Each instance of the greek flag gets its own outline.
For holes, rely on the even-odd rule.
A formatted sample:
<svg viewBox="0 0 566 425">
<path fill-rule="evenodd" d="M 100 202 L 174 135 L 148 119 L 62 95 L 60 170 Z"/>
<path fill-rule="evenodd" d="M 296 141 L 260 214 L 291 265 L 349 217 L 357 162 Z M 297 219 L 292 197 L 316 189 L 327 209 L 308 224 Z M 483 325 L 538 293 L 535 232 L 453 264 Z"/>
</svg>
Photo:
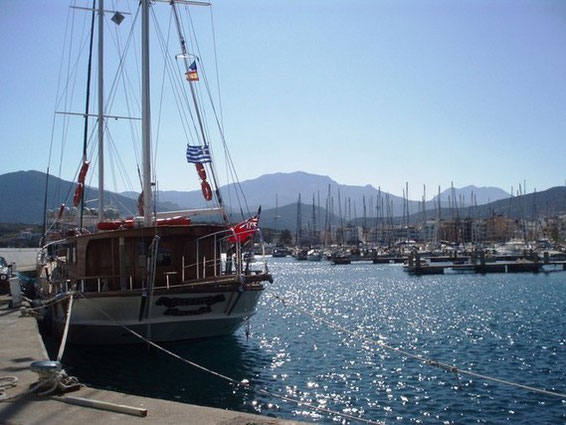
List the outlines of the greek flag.
<svg viewBox="0 0 566 425">
<path fill-rule="evenodd" d="M 211 158 L 208 146 L 193 146 L 187 145 L 186 156 L 188 163 L 211 163 Z"/>
</svg>

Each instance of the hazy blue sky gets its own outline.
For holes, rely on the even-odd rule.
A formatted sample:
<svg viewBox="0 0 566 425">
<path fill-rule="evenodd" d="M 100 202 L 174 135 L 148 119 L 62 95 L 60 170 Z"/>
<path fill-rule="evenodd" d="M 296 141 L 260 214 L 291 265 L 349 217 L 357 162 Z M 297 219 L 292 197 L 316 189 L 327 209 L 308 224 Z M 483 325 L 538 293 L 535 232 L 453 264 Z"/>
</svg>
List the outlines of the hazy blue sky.
<svg viewBox="0 0 566 425">
<path fill-rule="evenodd" d="M 566 167 L 566 0 L 491 0 L 383 1 L 285 0 L 217 0 L 213 8 L 227 140 L 241 181 L 274 172 L 304 171 L 326 175 L 343 184 L 380 186 L 385 190 L 399 195 L 408 180 L 414 199 L 419 198 L 424 183 L 431 193 L 451 185 L 498 186 L 508 191 L 526 179 L 528 192 L 565 184 Z M 0 123 L 2 155 L 0 173 L 29 169 L 46 170 L 60 61 L 68 9 L 66 0 L 1 0 L 0 7 Z M 186 141 L 167 126 L 157 169 L 160 189 L 193 190 L 199 185 L 194 170 L 183 160 Z M 71 179 L 80 159 L 66 155 L 62 178 Z M 136 8 L 137 1 L 106 1 L 107 8 Z M 210 12 L 196 14 L 210 27 Z"/>
</svg>

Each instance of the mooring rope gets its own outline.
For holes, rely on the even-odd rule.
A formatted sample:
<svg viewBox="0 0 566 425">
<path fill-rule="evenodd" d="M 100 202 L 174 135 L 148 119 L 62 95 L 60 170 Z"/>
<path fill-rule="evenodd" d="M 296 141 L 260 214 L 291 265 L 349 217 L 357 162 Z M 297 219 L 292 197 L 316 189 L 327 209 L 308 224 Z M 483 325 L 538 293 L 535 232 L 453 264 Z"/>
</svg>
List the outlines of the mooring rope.
<svg viewBox="0 0 566 425">
<path fill-rule="evenodd" d="M 272 296 L 281 302 L 286 307 L 294 308 L 293 309 L 325 324 L 333 329 L 341 331 L 370 343 L 377 345 L 383 348 L 416 360 L 426 365 L 439 368 L 447 371 L 455 373 L 458 379 L 458 374 L 471 376 L 480 379 L 518 388 L 537 393 L 566 399 L 566 394 L 560 393 L 525 385 L 518 383 L 462 369 L 454 365 L 426 358 L 419 354 L 415 354 L 387 344 L 383 341 L 374 339 L 350 330 L 329 320 L 319 316 L 289 301 L 277 294 L 272 294 Z"/>
<path fill-rule="evenodd" d="M 3 401 L 8 399 L 9 398 L 5 395 L 5 391 L 8 389 L 16 387 L 17 385 L 18 378 L 14 376 L 0 376 L 0 401 Z"/>
<path fill-rule="evenodd" d="M 383 422 L 366 419 L 314 405 L 294 398 L 270 392 L 264 389 L 255 387 L 246 380 L 238 381 L 230 377 L 205 367 L 199 364 L 182 357 L 175 353 L 146 338 L 115 319 L 94 304 L 89 304 L 94 308 L 110 320 L 136 337 L 159 350 L 187 364 L 226 381 L 239 387 L 243 387 L 261 394 L 266 395 L 290 402 L 294 403 L 300 406 L 305 406 L 311 409 L 332 415 L 346 418 L 352 420 L 369 424 L 383 425 Z M 80 292 L 78 294 L 82 296 L 86 301 L 91 301 Z"/>
<path fill-rule="evenodd" d="M 53 305 L 63 301 L 71 297 L 72 295 L 73 294 L 68 294 L 59 298 L 55 297 L 54 297 L 46 302 L 36 307 L 21 307 L 20 311 L 22 315 L 29 314 L 32 312 L 41 310 L 51 305 Z"/>
<path fill-rule="evenodd" d="M 73 297 L 74 293 L 71 293 L 68 306 L 64 330 L 61 341 L 57 357 L 57 361 L 60 362 L 63 356 L 66 345 L 71 316 L 72 315 Z"/>
</svg>

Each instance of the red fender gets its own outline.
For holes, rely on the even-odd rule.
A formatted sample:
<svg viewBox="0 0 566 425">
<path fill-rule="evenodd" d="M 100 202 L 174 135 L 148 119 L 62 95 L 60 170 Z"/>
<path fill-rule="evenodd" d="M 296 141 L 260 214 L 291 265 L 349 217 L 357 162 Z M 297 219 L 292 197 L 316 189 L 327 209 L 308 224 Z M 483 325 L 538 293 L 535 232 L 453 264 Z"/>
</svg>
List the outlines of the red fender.
<svg viewBox="0 0 566 425">
<path fill-rule="evenodd" d="M 73 204 L 76 208 L 79 205 L 82 197 L 84 187 L 83 183 L 79 183 L 77 187 L 76 188 L 73 199 Z"/>
<path fill-rule="evenodd" d="M 206 172 L 206 171 L 203 164 L 201 163 L 195 163 L 195 165 L 197 172 L 199 176 L 202 181 L 205 181 L 207 177 Z"/>
<path fill-rule="evenodd" d="M 202 181 L 201 183 L 201 187 L 203 195 L 206 201 L 208 201 L 212 200 L 212 191 L 210 186 L 208 182 L 206 181 Z"/>
<path fill-rule="evenodd" d="M 81 167 L 78 178 L 78 182 L 81 184 L 84 184 L 86 175 L 89 168 L 90 161 L 84 161 Z"/>
</svg>

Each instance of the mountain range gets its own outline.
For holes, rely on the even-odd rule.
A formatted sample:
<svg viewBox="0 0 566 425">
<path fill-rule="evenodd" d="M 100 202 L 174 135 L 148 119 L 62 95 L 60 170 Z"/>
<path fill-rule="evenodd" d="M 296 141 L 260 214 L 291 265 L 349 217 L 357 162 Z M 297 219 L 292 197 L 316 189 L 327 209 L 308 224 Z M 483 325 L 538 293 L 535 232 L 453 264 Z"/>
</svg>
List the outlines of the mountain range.
<svg viewBox="0 0 566 425">
<path fill-rule="evenodd" d="M 244 181 L 237 185 L 231 184 L 220 188 L 228 211 L 238 211 L 236 222 L 241 215 L 253 214 L 261 204 L 263 210 L 262 217 L 263 225 L 269 227 L 295 229 L 297 221 L 297 204 L 300 193 L 302 223 L 312 222 L 313 212 L 319 227 L 325 218 L 327 205 L 335 224 L 341 215 L 345 221 L 363 217 L 375 217 L 378 210 L 378 197 L 381 193 L 380 207 L 384 215 L 401 216 L 407 214 L 422 214 L 423 201 L 405 201 L 402 197 L 382 192 L 371 185 L 357 186 L 340 184 L 329 177 L 300 172 L 288 173 L 275 173 Z M 467 186 L 463 188 L 448 189 L 440 193 L 440 204 L 444 217 L 450 217 L 456 209 L 461 215 L 464 210 L 474 209 L 475 216 L 493 213 L 503 213 L 524 214 L 528 211 L 559 211 L 562 207 L 562 187 L 514 198 L 500 188 Z M 45 184 L 45 173 L 34 171 L 21 171 L 0 175 L 0 185 L 3 189 L 3 200 L 0 204 L 0 222 L 37 224 L 42 222 Z M 160 211 L 199 208 L 207 206 L 200 191 L 158 191 L 156 208 Z M 76 184 L 50 176 L 47 209 L 57 209 L 62 202 L 69 205 Z M 115 193 L 105 190 L 105 197 L 125 216 L 136 214 L 138 193 L 131 192 Z M 423 203 L 429 217 L 435 217 L 438 209 L 438 197 Z M 95 188 L 85 187 L 85 199 L 95 201 L 97 196 Z M 245 192 L 248 209 L 236 195 Z M 470 207 L 473 193 L 477 207 Z"/>
<path fill-rule="evenodd" d="M 349 208 L 352 215 L 356 211 L 360 217 L 363 213 L 363 197 L 366 199 L 366 214 L 371 216 L 370 205 L 376 206 L 376 198 L 381 195 L 382 199 L 388 198 L 392 206 L 392 215 L 403 215 L 403 198 L 398 196 L 383 192 L 369 184 L 364 186 L 343 185 L 338 183 L 329 177 L 299 171 L 291 173 L 277 173 L 264 175 L 255 179 L 247 180 L 237 184 L 231 184 L 220 187 L 225 202 L 229 205 L 236 206 L 230 200 L 238 193 L 244 192 L 250 210 L 256 210 L 260 205 L 265 209 L 296 203 L 300 192 L 302 203 L 312 205 L 314 197 L 314 204 L 325 209 L 328 193 L 333 198 L 336 212 L 338 212 L 338 201 L 339 197 L 344 215 Z M 459 203 L 460 207 L 469 206 L 472 192 L 478 205 L 507 198 L 509 194 L 497 187 L 483 187 L 467 186 L 459 189 L 447 189 L 440 193 L 441 207 L 449 207 L 455 198 Z M 159 191 L 159 200 L 177 205 L 182 209 L 204 207 L 205 203 L 199 190 L 186 192 L 178 191 Z M 427 208 L 435 208 L 438 204 L 438 194 L 432 199 L 425 203 Z M 409 201 L 409 210 L 419 209 L 422 201 Z M 138 193 L 128 192 L 120 193 L 133 199 L 137 199 Z"/>
</svg>

